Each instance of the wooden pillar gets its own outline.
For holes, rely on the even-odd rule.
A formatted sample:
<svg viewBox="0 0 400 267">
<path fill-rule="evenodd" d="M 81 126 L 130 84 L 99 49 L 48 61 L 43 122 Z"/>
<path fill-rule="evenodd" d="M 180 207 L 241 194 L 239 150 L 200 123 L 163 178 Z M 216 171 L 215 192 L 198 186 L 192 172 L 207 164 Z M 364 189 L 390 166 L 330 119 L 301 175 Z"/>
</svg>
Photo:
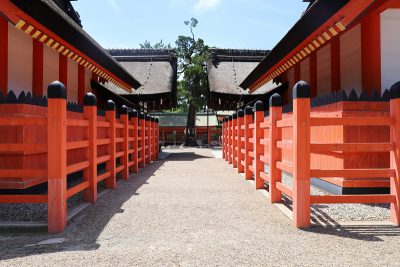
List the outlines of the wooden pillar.
<svg viewBox="0 0 400 267">
<path fill-rule="evenodd" d="M 155 122 L 155 118 L 153 117 L 151 117 L 151 127 L 152 133 L 151 131 L 152 145 L 152 151 L 151 149 L 152 155 L 151 160 L 154 161 L 155 161 L 156 153 L 156 133 Z"/>
<path fill-rule="evenodd" d="M 48 97 L 48 177 L 48 233 L 58 233 L 63 232 L 67 224 L 67 184 L 66 180 L 67 174 L 67 125 L 67 117 L 66 102 L 67 94 L 65 86 L 59 82 L 53 82 L 48 87 L 47 95 Z"/>
<path fill-rule="evenodd" d="M 212 137 L 211 133 L 211 129 L 210 125 L 207 129 L 207 133 L 208 137 L 207 136 L 208 140 L 208 145 L 211 145 L 211 140 L 212 142 L 211 137 Z"/>
<path fill-rule="evenodd" d="M 157 150 L 156 154 L 156 158 L 157 160 L 159 159 L 160 147 L 160 142 L 159 137 L 160 139 L 159 135 L 160 137 L 159 128 L 159 118 L 157 118 L 155 119 L 156 127 L 156 152 Z"/>
<path fill-rule="evenodd" d="M 151 163 L 151 140 L 150 135 L 151 137 L 151 131 L 150 116 L 148 115 L 145 116 L 145 120 L 146 134 L 145 133 L 146 141 L 146 165 Z"/>
<path fill-rule="evenodd" d="M 121 173 L 121 178 L 127 180 L 128 180 L 129 176 L 129 165 L 128 167 L 129 159 L 129 126 L 128 109 L 124 104 L 121 109 L 121 113 L 120 118 L 122 125 L 123 123 L 123 128 L 121 129 L 123 133 L 123 140 L 122 147 L 123 155 L 121 158 L 121 163 L 124 167 L 123 171 Z"/>
<path fill-rule="evenodd" d="M 312 52 L 309 57 L 310 61 L 310 81 L 311 93 L 311 97 L 316 97 L 318 93 L 317 74 L 318 69 L 317 68 L 317 54 L 316 52 Z"/>
<path fill-rule="evenodd" d="M 228 163 L 231 164 L 232 164 L 232 153 L 233 155 L 232 148 L 232 121 L 233 117 L 234 116 L 230 115 L 228 121 Z"/>
<path fill-rule="evenodd" d="M 300 62 L 294 65 L 294 83 L 298 83 L 296 82 L 300 81 Z"/>
<path fill-rule="evenodd" d="M 380 13 L 373 12 L 372 14 L 364 18 L 361 23 L 361 39 L 362 61 L 362 83 L 363 89 L 367 91 L 371 94 L 375 90 L 381 91 L 381 48 L 380 17 Z"/>
<path fill-rule="evenodd" d="M 390 214 L 391 212 L 391 222 L 396 225 L 400 227 L 400 81 L 391 87 L 390 92 L 391 96 L 390 107 L 390 114 L 392 123 L 390 128 L 391 128 L 390 138 L 393 145 L 394 143 L 394 148 L 391 152 L 390 159 L 390 168 L 395 170 L 395 177 L 390 177 L 390 194 L 395 196 L 395 201 L 391 205 Z"/>
<path fill-rule="evenodd" d="M 68 87 L 68 83 L 67 85 L 68 77 L 68 60 L 67 56 L 65 56 L 61 53 L 59 53 L 59 81 L 64 84 L 67 89 Z"/>
<path fill-rule="evenodd" d="M 145 132 L 146 128 L 145 115 L 142 113 L 141 112 L 139 116 L 141 127 L 141 155 L 142 157 L 141 166 L 143 169 L 146 165 L 146 160 L 145 162 L 146 154 L 145 144 L 146 140 L 145 138 L 146 134 Z"/>
<path fill-rule="evenodd" d="M 79 64 L 78 67 L 78 104 L 82 105 L 84 96 L 85 94 L 86 89 L 85 86 L 85 73 L 86 71 L 84 66 Z"/>
<path fill-rule="evenodd" d="M 131 124 L 133 127 L 132 133 L 133 132 L 132 138 L 133 136 L 132 148 L 134 151 L 132 155 L 132 161 L 134 161 L 134 163 L 131 168 L 131 171 L 136 174 L 137 173 L 138 173 L 138 130 L 138 113 L 136 110 L 132 110 L 130 114 L 131 118 Z"/>
<path fill-rule="evenodd" d="M 340 67 L 341 69 L 340 56 L 340 38 L 339 36 L 332 38 L 331 45 L 331 90 L 332 92 L 341 90 L 341 72 Z"/>
<path fill-rule="evenodd" d="M 225 117 L 223 118 L 222 129 L 222 158 L 225 159 L 226 159 L 226 130 L 227 118 Z"/>
<path fill-rule="evenodd" d="M 299 228 L 305 228 L 310 226 L 310 98 L 311 88 L 306 82 L 300 81 L 293 87 L 293 140 L 294 155 L 293 160 L 293 221 L 295 226 Z"/>
<path fill-rule="evenodd" d="M 237 123 L 237 113 L 234 113 L 232 116 L 232 162 L 233 168 L 237 168 L 237 129 L 236 131 Z"/>
<path fill-rule="evenodd" d="M 282 119 L 282 99 L 279 94 L 275 93 L 270 97 L 269 104 L 269 118 L 270 122 L 269 137 L 269 160 L 270 174 L 269 172 L 270 179 L 269 190 L 271 203 L 276 203 L 281 202 L 282 196 L 282 192 L 276 188 L 276 183 L 282 181 L 282 172 L 277 166 L 277 162 L 282 160 L 282 156 L 281 149 L 278 149 L 277 144 L 278 141 L 282 140 L 282 128 L 277 128 L 277 122 Z"/>
<path fill-rule="evenodd" d="M 109 133 L 109 137 L 110 141 L 109 150 L 110 160 L 107 161 L 106 165 L 106 169 L 109 173 L 110 171 L 110 176 L 106 181 L 106 187 L 112 189 L 116 189 L 116 117 L 115 104 L 112 100 L 108 100 L 107 104 L 106 113 L 106 119 L 110 124 Z"/>
<path fill-rule="evenodd" d="M 0 91 L 3 95 L 7 95 L 8 91 L 8 21 L 2 16 L 0 16 Z"/>
<path fill-rule="evenodd" d="M 253 141 L 254 147 L 254 160 L 255 164 L 254 169 L 254 175 L 255 179 L 256 189 L 264 189 L 264 181 L 261 177 L 260 172 L 264 172 L 264 164 L 261 160 L 261 156 L 263 155 L 264 148 L 260 141 L 263 139 L 263 129 L 261 128 L 261 124 L 264 120 L 264 105 L 262 101 L 257 101 L 254 106 L 254 112 L 255 110 L 254 119 Z"/>
<path fill-rule="evenodd" d="M 88 155 L 89 167 L 84 172 L 85 180 L 89 181 L 89 188 L 85 192 L 84 197 L 87 202 L 95 203 L 97 197 L 97 101 L 96 97 L 93 93 L 89 92 L 84 96 L 84 115 L 85 119 L 89 121 L 88 134 L 89 145 L 88 150 Z"/>
<path fill-rule="evenodd" d="M 242 151 L 244 148 L 244 143 L 242 140 L 242 139 L 244 136 L 244 130 L 241 128 L 244 124 L 244 112 L 243 110 L 239 110 L 237 113 L 237 118 L 238 116 L 237 123 L 237 128 L 238 126 L 237 135 L 237 155 L 238 173 L 244 173 L 244 163 L 243 165 L 244 159 L 244 155 L 242 152 Z"/>
<path fill-rule="evenodd" d="M 38 96 L 43 96 L 43 69 L 44 65 L 43 60 L 43 43 L 36 39 L 33 39 L 32 42 L 33 49 L 32 50 L 33 54 L 32 69 L 33 70 L 32 75 L 32 91 L 33 95 Z"/>
<path fill-rule="evenodd" d="M 251 138 L 253 138 L 252 132 L 253 132 L 249 125 L 253 123 L 253 109 L 249 106 L 247 106 L 244 111 L 245 115 L 244 123 L 245 125 L 245 179 L 247 180 L 251 180 L 252 178 L 252 173 L 250 169 L 250 167 L 252 164 L 253 159 L 251 158 L 249 154 L 253 149 L 253 145 L 250 141 Z"/>
</svg>

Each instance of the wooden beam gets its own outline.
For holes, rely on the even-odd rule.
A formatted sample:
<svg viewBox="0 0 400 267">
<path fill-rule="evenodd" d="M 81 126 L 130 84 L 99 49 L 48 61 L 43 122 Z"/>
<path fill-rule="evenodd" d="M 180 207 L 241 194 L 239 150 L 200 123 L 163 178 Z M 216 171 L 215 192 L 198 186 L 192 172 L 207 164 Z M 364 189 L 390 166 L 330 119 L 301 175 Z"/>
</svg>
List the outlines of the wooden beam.
<svg viewBox="0 0 400 267">
<path fill-rule="evenodd" d="M 6 19 L 1 16 L 0 17 L 0 91 L 3 95 L 7 94 L 8 90 L 8 23 Z"/>
<path fill-rule="evenodd" d="M 341 86 L 340 61 L 340 37 L 336 37 L 332 39 L 331 44 L 331 91 L 339 91 Z"/>
<path fill-rule="evenodd" d="M 43 43 L 36 39 L 32 39 L 33 51 L 33 58 L 32 87 L 32 93 L 37 96 L 43 96 L 43 69 L 44 65 L 43 56 Z"/>
<path fill-rule="evenodd" d="M 83 104 L 83 101 L 85 93 L 86 88 L 85 87 L 85 67 L 81 65 L 78 65 L 78 104 L 81 105 Z"/>
<path fill-rule="evenodd" d="M 66 88 L 68 88 L 67 84 L 68 78 L 68 58 L 60 53 L 59 56 L 59 81 L 63 83 L 64 84 Z"/>
</svg>

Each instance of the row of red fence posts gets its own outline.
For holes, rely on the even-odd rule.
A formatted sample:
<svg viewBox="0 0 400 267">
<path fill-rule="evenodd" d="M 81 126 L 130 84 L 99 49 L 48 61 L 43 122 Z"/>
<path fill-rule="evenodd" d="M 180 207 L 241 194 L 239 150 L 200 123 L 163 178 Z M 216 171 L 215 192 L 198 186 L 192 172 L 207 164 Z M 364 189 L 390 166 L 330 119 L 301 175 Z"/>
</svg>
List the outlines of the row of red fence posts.
<svg viewBox="0 0 400 267">
<path fill-rule="evenodd" d="M 282 193 L 293 199 L 293 222 L 296 227 L 301 228 L 310 227 L 311 204 L 350 203 L 391 203 L 391 221 L 396 225 L 400 225 L 400 184 L 399 180 L 400 154 L 400 82 L 393 85 L 390 91 L 391 96 L 390 105 L 390 117 L 374 118 L 363 117 L 351 118 L 315 118 L 311 116 L 310 99 L 310 86 L 301 80 L 293 87 L 293 113 L 291 119 L 283 119 L 282 100 L 279 94 L 272 95 L 269 100 L 269 115 L 264 117 L 264 105 L 262 101 L 258 101 L 253 108 L 249 106 L 228 117 L 224 118 L 223 128 L 223 158 L 235 167 L 236 161 L 238 173 L 244 173 L 246 179 L 255 179 L 256 189 L 263 189 L 266 181 L 269 185 L 269 196 L 271 203 L 282 202 Z M 315 144 L 310 141 L 311 126 L 315 127 L 331 125 L 354 125 L 352 124 L 371 126 L 382 125 L 390 127 L 390 144 L 375 143 L 367 144 L 361 143 L 339 144 L 344 150 L 370 153 L 382 150 L 389 152 L 391 158 L 390 169 L 357 169 L 327 170 L 311 169 L 310 153 L 317 153 L 325 148 L 325 152 L 332 152 L 336 144 Z M 355 179 L 370 178 L 376 177 L 390 178 L 390 195 L 379 195 L 313 196 L 310 192 L 310 177 L 321 178 L 347 176 Z M 282 138 L 282 131 L 284 127 L 293 129 L 293 155 L 292 166 L 288 166 L 282 158 L 282 150 L 286 144 Z M 293 183 L 291 189 L 282 183 L 282 171 L 292 174 Z M 268 175 L 264 170 L 265 163 L 269 165 Z M 320 148 L 311 150 L 316 145 Z"/>
<path fill-rule="evenodd" d="M 100 177 L 106 180 L 106 188 L 116 189 L 117 172 L 121 173 L 121 178 L 127 180 L 131 172 L 136 174 L 139 170 L 158 158 L 159 154 L 159 120 L 133 110 L 129 114 L 126 105 L 121 108 L 120 123 L 117 123 L 115 103 L 111 100 L 108 101 L 104 122 L 98 122 L 96 96 L 91 93 L 87 93 L 84 98 L 84 120 L 76 122 L 74 126 L 80 126 L 88 124 L 87 137 L 86 141 L 74 142 L 76 147 L 87 147 L 87 163 L 83 164 L 76 169 L 84 171 L 84 180 L 88 186 L 82 184 L 81 188 L 74 189 L 74 193 L 84 191 L 84 200 L 93 203 L 97 200 L 97 188 Z M 67 180 L 67 152 L 71 145 L 67 140 L 67 127 L 71 125 L 67 116 L 67 93 L 64 85 L 59 82 L 54 82 L 48 86 L 48 202 L 48 232 L 53 233 L 62 232 L 67 224 L 67 203 L 68 195 Z M 97 133 L 98 127 L 104 127 L 109 129 L 109 148 L 106 156 L 106 173 L 99 175 L 97 171 L 99 157 L 97 153 L 99 139 Z M 117 128 L 122 131 L 123 142 L 117 142 Z M 121 154 L 121 166 L 117 167 L 116 160 Z M 122 143 L 122 150 L 117 153 L 117 143 Z"/>
</svg>

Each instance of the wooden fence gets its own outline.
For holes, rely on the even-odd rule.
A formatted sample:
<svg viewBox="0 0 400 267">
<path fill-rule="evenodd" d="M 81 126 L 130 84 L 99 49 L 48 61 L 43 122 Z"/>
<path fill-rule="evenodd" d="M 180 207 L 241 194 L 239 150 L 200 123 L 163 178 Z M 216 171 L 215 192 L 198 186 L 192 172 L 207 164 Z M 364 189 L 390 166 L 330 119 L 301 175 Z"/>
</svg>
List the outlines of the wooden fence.
<svg viewBox="0 0 400 267">
<path fill-rule="evenodd" d="M 67 199 L 80 192 L 84 192 L 84 200 L 93 203 L 97 200 L 98 183 L 105 180 L 105 187 L 112 189 L 116 188 L 117 173 L 123 179 L 128 179 L 130 173 L 137 173 L 139 168 L 143 168 L 159 157 L 159 126 L 158 119 L 145 115 L 134 110 L 128 112 L 128 108 L 123 106 L 118 114 L 114 102 L 109 99 L 106 111 L 97 110 L 96 96 L 90 92 L 85 95 L 83 108 L 66 102 L 66 88 L 60 82 L 54 82 L 48 86 L 48 100 L 35 101 L 30 95 L 26 96 L 23 92 L 18 99 L 11 92 L 0 105 L 0 188 L 4 192 L 30 188 L 47 182 L 47 194 L 0 194 L 0 203 L 48 203 L 48 231 L 52 233 L 63 231 L 67 224 Z M 67 177 L 82 172 L 83 176 L 79 183 L 71 185 L 67 184 Z"/>
<path fill-rule="evenodd" d="M 280 95 L 276 94 L 272 95 L 269 101 L 269 110 L 265 112 L 263 102 L 259 101 L 255 104 L 254 108 L 248 107 L 224 119 L 223 128 L 223 158 L 235 167 L 239 173 L 244 173 L 246 179 L 255 179 L 256 189 L 263 189 L 267 182 L 269 189 L 269 196 L 271 203 L 282 202 L 282 193 L 293 200 L 293 223 L 297 228 L 310 227 L 310 204 L 357 203 L 391 203 L 391 221 L 396 225 L 400 225 L 400 184 L 399 180 L 400 132 L 400 82 L 392 86 L 390 94 L 386 91 L 382 99 L 387 98 L 388 104 L 374 100 L 370 105 L 383 109 L 379 112 L 373 112 L 365 109 L 349 113 L 343 118 L 342 114 L 311 110 L 310 89 L 308 84 L 301 81 L 293 87 L 293 105 L 285 113 Z M 325 179 L 329 181 L 339 178 L 354 181 L 362 180 L 366 183 L 371 183 L 375 185 L 380 182 L 390 187 L 390 193 L 386 194 L 319 195 L 310 195 L 310 182 L 311 178 Z M 339 137 L 335 136 L 334 143 L 330 135 L 336 127 L 363 127 L 361 131 L 370 133 L 368 138 L 351 138 L 352 142 L 348 142 L 343 139 L 343 131 Z M 292 175 L 292 187 L 282 182 L 282 172 Z M 352 106 L 363 106 L 363 102 L 352 102 L 355 92 L 348 96 Z M 342 159 L 341 165 L 331 161 L 331 156 Z M 355 163 L 363 162 L 353 167 L 343 164 L 351 160 Z M 380 154 L 381 162 L 369 155 L 374 154 Z M 353 155 L 351 159 L 343 155 L 349 154 Z M 269 166 L 269 170 L 265 171 L 265 165 Z M 367 154 L 369 160 L 364 160 Z M 384 159 L 387 154 L 388 162 Z M 360 98 L 365 97 L 364 92 Z"/>
</svg>

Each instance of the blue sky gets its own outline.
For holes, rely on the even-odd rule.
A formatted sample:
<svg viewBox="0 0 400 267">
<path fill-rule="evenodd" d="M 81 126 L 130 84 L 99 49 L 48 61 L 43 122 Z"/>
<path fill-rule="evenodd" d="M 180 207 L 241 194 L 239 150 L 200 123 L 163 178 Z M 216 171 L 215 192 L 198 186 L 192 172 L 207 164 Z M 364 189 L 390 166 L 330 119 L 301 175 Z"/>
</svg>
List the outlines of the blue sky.
<svg viewBox="0 0 400 267">
<path fill-rule="evenodd" d="M 208 45 L 223 48 L 266 49 L 272 49 L 276 44 L 300 17 L 308 5 L 300 0 L 80 0 L 72 3 L 80 14 L 84 29 L 102 45 L 106 48 L 138 48 L 140 43 L 148 40 L 152 43 L 162 40 L 173 45 L 178 35 L 187 35 L 191 32 L 183 22 L 195 16 L 200 22 L 195 30 L 196 37 L 203 38 Z"/>
</svg>

